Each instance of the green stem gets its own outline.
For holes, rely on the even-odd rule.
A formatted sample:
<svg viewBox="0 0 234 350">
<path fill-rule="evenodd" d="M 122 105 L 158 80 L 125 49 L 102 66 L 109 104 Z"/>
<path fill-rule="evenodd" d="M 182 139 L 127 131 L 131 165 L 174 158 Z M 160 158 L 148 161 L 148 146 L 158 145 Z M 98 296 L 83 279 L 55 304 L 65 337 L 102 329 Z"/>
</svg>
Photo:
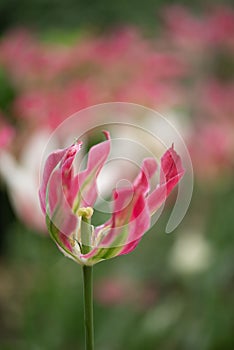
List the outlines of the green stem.
<svg viewBox="0 0 234 350">
<path fill-rule="evenodd" d="M 91 266 L 85 266 L 84 264 L 83 268 L 83 272 L 84 302 L 84 314 L 85 330 L 85 334 L 86 350 L 93 350 L 94 348 L 94 337 L 93 316 L 93 267 Z"/>
<path fill-rule="evenodd" d="M 84 305 L 84 314 L 85 336 L 86 350 L 94 350 L 94 337 L 93 314 L 93 267 L 84 265 L 83 267 L 83 283 Z M 83 215 L 81 222 L 81 236 L 82 246 L 81 250 L 84 255 L 90 251 L 91 241 L 91 225 L 90 227 L 91 220 Z"/>
</svg>

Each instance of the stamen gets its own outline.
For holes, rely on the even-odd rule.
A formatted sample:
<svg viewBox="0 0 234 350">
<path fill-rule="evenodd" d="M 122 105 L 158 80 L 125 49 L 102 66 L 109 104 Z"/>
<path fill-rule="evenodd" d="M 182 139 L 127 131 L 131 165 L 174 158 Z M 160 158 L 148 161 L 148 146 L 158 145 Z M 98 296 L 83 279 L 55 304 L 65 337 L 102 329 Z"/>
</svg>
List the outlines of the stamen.
<svg viewBox="0 0 234 350">
<path fill-rule="evenodd" d="M 90 219 L 92 217 L 93 213 L 94 212 L 92 207 L 82 207 L 84 208 L 79 208 L 77 212 L 77 215 L 87 219 Z"/>
</svg>

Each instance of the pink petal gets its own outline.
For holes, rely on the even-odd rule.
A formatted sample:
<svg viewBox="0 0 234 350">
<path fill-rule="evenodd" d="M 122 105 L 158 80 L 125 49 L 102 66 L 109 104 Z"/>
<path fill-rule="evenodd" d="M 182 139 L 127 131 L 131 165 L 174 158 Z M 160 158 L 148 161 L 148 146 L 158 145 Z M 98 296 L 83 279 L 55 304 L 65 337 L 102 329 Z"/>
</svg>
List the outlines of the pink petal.
<svg viewBox="0 0 234 350">
<path fill-rule="evenodd" d="M 114 203 L 114 210 L 111 219 L 109 220 L 103 225 L 96 227 L 94 234 L 96 238 L 106 228 L 110 227 L 107 235 L 103 238 L 98 246 L 90 251 L 88 254 L 82 255 L 82 258 L 85 258 L 89 260 L 95 259 L 102 260 L 102 248 L 104 248 L 105 259 L 108 255 L 105 249 L 112 248 L 117 248 L 115 254 L 118 255 L 127 254 L 135 248 L 139 242 L 142 236 L 148 229 L 150 225 L 150 217 L 147 204 L 146 205 L 145 196 L 149 190 L 150 185 L 149 180 L 154 174 L 157 168 L 157 164 L 154 158 L 148 158 L 143 161 L 141 170 L 139 174 L 136 178 L 133 184 L 133 187 L 127 187 L 119 189 L 113 193 Z"/>
<path fill-rule="evenodd" d="M 149 191 L 150 187 L 150 180 L 155 173 L 157 169 L 157 164 L 154 158 L 145 158 L 143 161 L 142 167 L 140 172 L 138 176 L 136 178 L 134 182 L 134 187 L 137 188 L 145 193 L 146 193 Z"/>
<path fill-rule="evenodd" d="M 183 170 L 181 159 L 179 155 L 175 152 L 173 144 L 172 147 L 165 152 L 161 159 L 161 163 L 160 180 L 160 184 L 167 182 L 174 177 L 181 173 L 184 173 L 184 168 Z"/>
<path fill-rule="evenodd" d="M 118 237 L 120 241 L 119 245 L 127 246 L 119 254 L 123 254 L 127 253 L 130 245 L 140 239 L 144 233 L 149 228 L 150 222 L 150 217 L 145 197 L 146 193 L 148 193 L 150 185 L 148 177 L 153 175 L 157 167 L 155 160 L 150 158 L 144 160 L 141 171 L 135 180 L 132 188 L 126 187 L 114 192 L 114 211 L 111 219 L 106 224 L 106 228 L 109 224 L 111 227 L 106 237 L 102 240 L 101 245 L 104 246 L 114 246 L 116 238 Z M 98 235 L 99 228 L 96 229 Z M 121 241 L 121 235 L 123 236 Z"/>
<path fill-rule="evenodd" d="M 163 204 L 170 193 L 177 184 L 184 174 L 184 168 L 183 170 L 181 159 L 172 146 L 170 149 L 165 152 L 161 159 L 160 179 L 160 183 L 154 191 L 149 195 L 147 200 L 149 208 L 151 215 Z"/>
<path fill-rule="evenodd" d="M 130 230 L 129 231 L 129 235 L 126 244 L 119 254 L 120 255 L 126 254 L 129 253 L 136 248 L 136 247 L 140 241 L 144 233 L 149 229 L 150 225 L 150 214 L 148 210 L 148 208 L 146 204 L 145 197 L 141 195 L 140 194 L 134 206 L 129 226 Z"/>
<path fill-rule="evenodd" d="M 52 172 L 59 163 L 66 152 L 66 149 L 60 149 L 62 150 L 58 150 L 49 155 L 46 161 L 43 174 L 43 177 L 40 189 L 39 190 L 39 195 L 41 207 L 45 215 L 46 211 L 46 190 L 48 182 Z"/>
<path fill-rule="evenodd" d="M 74 171 L 73 164 L 77 153 L 80 151 L 82 143 L 78 142 L 71 146 L 67 151 L 62 160 L 60 165 L 61 169 L 62 180 L 61 182 L 66 199 L 69 204 L 72 209 L 74 200 L 77 196 L 78 192 L 77 182 L 75 177 L 74 176 Z"/>
<path fill-rule="evenodd" d="M 44 170 L 43 175 L 42 183 L 39 192 L 39 196 L 42 210 L 45 214 L 46 210 L 46 191 L 49 179 L 53 171 L 57 166 L 61 167 L 63 175 L 61 182 L 58 186 L 62 186 L 62 180 L 64 185 L 68 186 L 68 182 L 70 185 L 71 178 L 72 164 L 77 153 L 81 147 L 81 143 L 77 143 L 65 149 L 58 150 L 49 155 L 46 161 Z"/>
<path fill-rule="evenodd" d="M 137 246 L 141 240 L 141 238 L 138 239 L 129 243 L 124 246 L 124 249 L 117 255 L 124 255 L 129 253 L 133 251 Z"/>
<path fill-rule="evenodd" d="M 67 199 L 63 189 L 62 182 L 61 177 L 62 179 L 62 172 L 60 168 L 54 170 L 50 177 L 49 181 L 47 185 L 47 206 L 46 210 L 47 214 L 55 227 L 60 231 L 60 233 L 66 236 L 70 236 L 76 228 L 78 224 L 78 220 L 77 216 L 73 214 L 72 209 L 67 201 Z"/>
<path fill-rule="evenodd" d="M 95 238 L 106 226 L 107 230 L 109 224 L 111 226 L 107 234 L 96 247 L 86 254 L 82 254 L 81 257 L 86 259 L 90 262 L 95 261 L 95 263 L 103 259 L 106 259 L 115 256 L 129 253 L 131 251 L 136 247 L 142 236 L 146 232 L 150 226 L 150 217 L 147 205 L 145 201 L 144 193 L 140 191 L 133 192 L 133 189 L 129 188 L 123 188 L 114 193 L 114 211 L 110 220 L 105 224 L 95 229 Z"/>
<path fill-rule="evenodd" d="M 138 200 L 137 200 L 133 209 L 132 216 L 135 220 L 134 221 L 136 225 L 131 231 L 128 238 L 128 242 L 120 253 L 119 255 L 125 254 L 129 253 L 136 248 L 142 237 L 145 232 L 149 229 L 150 225 L 150 216 L 146 202 L 145 196 L 148 192 L 150 188 L 149 180 L 155 173 L 157 169 L 157 164 L 154 158 L 146 158 L 143 162 L 141 171 L 140 173 L 134 182 L 134 186 L 136 191 L 142 191 L 144 194 L 144 196 L 139 196 Z"/>
<path fill-rule="evenodd" d="M 78 207 L 89 206 L 93 206 L 96 200 L 98 194 L 97 191 L 96 179 L 106 161 L 110 151 L 110 136 L 108 132 L 104 130 L 104 134 L 106 137 L 107 141 L 102 142 L 92 147 L 89 152 L 87 165 L 86 169 L 77 175 L 77 184 L 80 192 L 79 199 L 77 205 Z"/>
</svg>

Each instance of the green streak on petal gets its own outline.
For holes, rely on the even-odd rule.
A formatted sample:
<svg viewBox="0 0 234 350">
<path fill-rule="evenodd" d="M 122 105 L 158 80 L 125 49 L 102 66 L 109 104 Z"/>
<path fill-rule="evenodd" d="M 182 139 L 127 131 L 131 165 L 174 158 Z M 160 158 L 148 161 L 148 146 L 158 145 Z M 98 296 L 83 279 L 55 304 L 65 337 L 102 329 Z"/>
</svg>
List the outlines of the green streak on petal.
<svg viewBox="0 0 234 350">
<path fill-rule="evenodd" d="M 79 263 L 81 263 L 79 259 L 69 250 L 67 248 L 60 240 L 59 238 L 59 234 L 60 232 L 58 228 L 54 225 L 52 219 L 51 221 L 49 217 L 46 213 L 46 221 L 47 227 L 51 237 L 64 251 L 66 253 L 69 255 Z"/>
<path fill-rule="evenodd" d="M 81 200 L 81 195 L 86 186 L 90 183 L 98 167 L 95 167 L 90 173 L 89 175 L 83 183 L 80 189 L 79 188 L 77 199 L 75 201 L 74 205 L 73 212 L 76 214 L 80 206 Z"/>
</svg>

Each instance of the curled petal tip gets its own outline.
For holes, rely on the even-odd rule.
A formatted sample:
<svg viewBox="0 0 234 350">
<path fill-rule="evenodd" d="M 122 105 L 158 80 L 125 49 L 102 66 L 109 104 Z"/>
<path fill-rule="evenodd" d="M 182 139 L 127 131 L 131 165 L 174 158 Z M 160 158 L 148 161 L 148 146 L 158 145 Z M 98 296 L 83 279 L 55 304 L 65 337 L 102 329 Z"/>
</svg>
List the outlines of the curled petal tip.
<svg viewBox="0 0 234 350">
<path fill-rule="evenodd" d="M 102 131 L 107 140 L 110 140 L 110 135 L 109 131 L 105 130 Z"/>
</svg>

